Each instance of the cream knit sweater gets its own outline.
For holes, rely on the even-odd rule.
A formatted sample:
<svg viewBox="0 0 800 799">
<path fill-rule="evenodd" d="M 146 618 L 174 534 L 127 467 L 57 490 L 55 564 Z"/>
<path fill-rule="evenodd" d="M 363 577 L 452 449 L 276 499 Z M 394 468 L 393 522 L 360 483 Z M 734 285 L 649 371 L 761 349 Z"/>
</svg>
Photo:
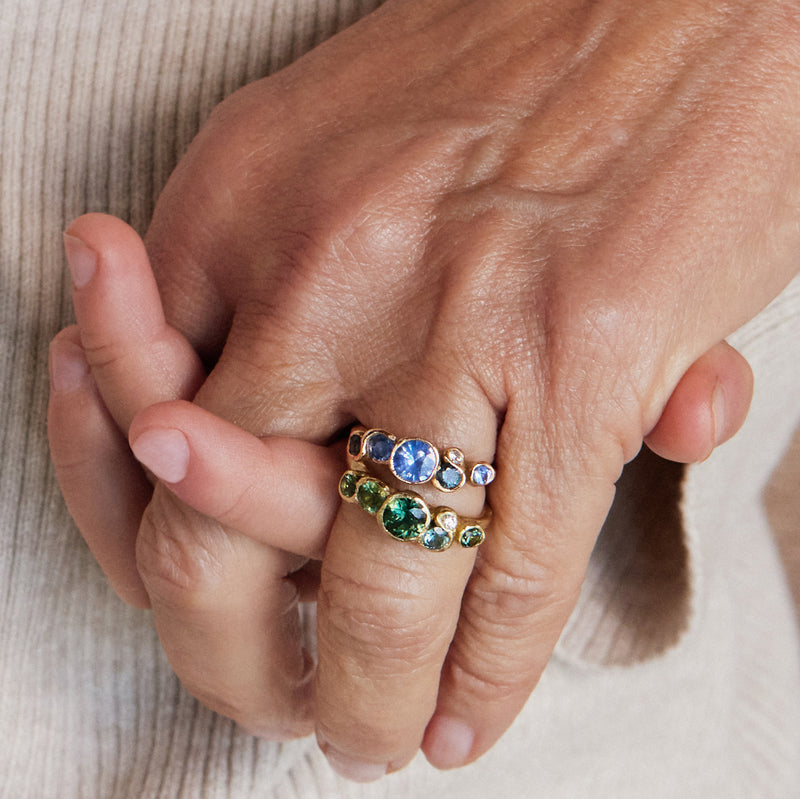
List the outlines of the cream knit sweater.
<svg viewBox="0 0 800 799">
<path fill-rule="evenodd" d="M 54 481 L 46 444 L 47 342 L 70 318 L 68 285 L 59 235 L 70 219 L 90 209 L 118 214 L 143 232 L 164 181 L 211 108 L 234 88 L 277 69 L 374 7 L 378 0 L 0 0 L 0 524 L 0 797 L 12 799 L 255 797 L 262 799 L 361 797 L 667 799 L 800 796 L 800 651 L 789 591 L 760 499 L 763 489 L 800 419 L 800 281 L 796 283 L 734 340 L 756 368 L 757 394 L 746 429 L 701 466 L 687 470 L 644 456 L 626 470 L 614 509 L 598 544 L 581 602 L 537 691 L 508 735 L 480 762 L 459 772 L 437 773 L 420 758 L 409 769 L 372 786 L 354 786 L 334 776 L 310 740 L 281 745 L 259 742 L 202 707 L 183 691 L 162 656 L 148 613 L 128 609 L 114 597 L 70 521 Z"/>
</svg>

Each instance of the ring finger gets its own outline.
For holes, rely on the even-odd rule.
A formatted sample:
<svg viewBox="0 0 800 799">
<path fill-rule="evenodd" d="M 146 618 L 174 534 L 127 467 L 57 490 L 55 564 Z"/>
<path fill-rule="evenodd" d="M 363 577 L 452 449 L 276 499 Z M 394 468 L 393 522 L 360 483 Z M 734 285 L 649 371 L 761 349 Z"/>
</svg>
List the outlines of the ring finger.
<svg viewBox="0 0 800 799">
<path fill-rule="evenodd" d="M 366 782 L 401 767 L 415 755 L 436 705 L 441 669 L 458 622 L 462 594 L 473 567 L 476 550 L 454 543 L 444 552 L 431 552 L 413 542 L 395 540 L 388 532 L 386 510 L 371 514 L 368 501 L 345 502 L 332 529 L 322 571 L 318 610 L 317 733 L 320 744 L 334 768 L 349 778 Z M 365 401 L 357 414 L 366 423 L 395 435 L 395 453 L 404 435 L 432 442 L 440 454 L 457 445 L 470 461 L 491 461 L 496 435 L 496 416 L 479 389 L 463 386 L 461 391 L 434 390 L 434 376 L 422 374 L 380 393 L 390 401 Z M 465 521 L 482 515 L 485 489 L 468 485 L 449 494 L 438 491 L 428 483 L 417 487 L 400 483 L 393 473 L 365 457 L 367 470 L 389 488 L 389 494 L 410 489 L 422 496 L 429 508 L 449 507 L 458 515 L 460 530 Z M 387 507 L 394 501 L 383 496 Z"/>
</svg>

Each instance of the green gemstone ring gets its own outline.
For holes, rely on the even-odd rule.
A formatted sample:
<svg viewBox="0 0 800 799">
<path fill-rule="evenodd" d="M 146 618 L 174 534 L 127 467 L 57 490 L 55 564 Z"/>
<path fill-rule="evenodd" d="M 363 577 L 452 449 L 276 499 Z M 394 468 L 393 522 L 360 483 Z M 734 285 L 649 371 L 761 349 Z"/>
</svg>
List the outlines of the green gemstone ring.
<svg viewBox="0 0 800 799">
<path fill-rule="evenodd" d="M 480 519 L 467 519 L 459 517 L 452 509 L 444 507 L 430 508 L 422 498 L 413 492 L 393 491 L 390 486 L 364 471 L 348 470 L 341 477 L 339 483 L 339 494 L 344 501 L 357 504 L 364 510 L 375 517 L 380 527 L 395 539 L 403 541 L 412 541 L 431 551 L 443 551 L 457 541 L 464 548 L 475 548 L 485 541 L 485 528 L 491 519 L 491 511 L 487 505 Z"/>
</svg>

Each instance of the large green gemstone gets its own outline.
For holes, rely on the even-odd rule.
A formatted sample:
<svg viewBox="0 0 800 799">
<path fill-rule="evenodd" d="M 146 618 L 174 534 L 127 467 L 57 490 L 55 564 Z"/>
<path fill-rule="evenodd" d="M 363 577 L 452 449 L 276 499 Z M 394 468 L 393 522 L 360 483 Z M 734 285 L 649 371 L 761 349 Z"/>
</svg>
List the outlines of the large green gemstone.
<svg viewBox="0 0 800 799">
<path fill-rule="evenodd" d="M 369 477 L 359 481 L 356 493 L 356 498 L 360 506 L 369 513 L 374 515 L 389 495 L 389 488 L 379 480 Z"/>
<path fill-rule="evenodd" d="M 356 472 L 348 471 L 341 477 L 339 485 L 339 490 L 342 497 L 346 499 L 351 499 L 355 496 L 357 483 L 359 476 Z"/>
<path fill-rule="evenodd" d="M 396 494 L 386 501 L 380 511 L 378 519 L 386 531 L 396 538 L 403 540 L 409 540 L 416 539 L 430 523 L 431 514 L 427 506 L 421 498 L 407 494 Z"/>
</svg>

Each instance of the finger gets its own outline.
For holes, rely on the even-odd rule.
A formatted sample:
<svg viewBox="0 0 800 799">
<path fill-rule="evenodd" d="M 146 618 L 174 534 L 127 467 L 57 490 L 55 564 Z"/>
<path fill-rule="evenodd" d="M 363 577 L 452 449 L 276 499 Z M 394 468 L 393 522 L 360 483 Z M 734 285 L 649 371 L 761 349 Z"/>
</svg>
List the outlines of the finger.
<svg viewBox="0 0 800 799">
<path fill-rule="evenodd" d="M 137 563 L 152 603 L 155 624 L 167 658 L 186 689 L 211 709 L 235 720 L 248 731 L 263 738 L 281 740 L 307 735 L 313 728 L 313 662 L 302 645 L 297 586 L 287 578 L 301 566 L 304 560 L 281 554 L 192 510 L 178 500 L 159 483 L 147 508 L 137 539 Z"/>
<path fill-rule="evenodd" d="M 656 425 L 644 439 L 649 448 L 665 459 L 688 463 L 702 461 L 710 455 L 714 448 L 731 438 L 743 426 L 753 394 L 753 375 L 748 362 L 733 348 L 723 341 L 713 347 L 690 366 L 672 393 Z"/>
<path fill-rule="evenodd" d="M 498 448 L 498 477 L 489 494 L 496 511 L 490 537 L 484 545 L 465 594 L 461 620 L 444 669 L 437 710 L 427 730 L 423 748 L 431 763 L 441 768 L 458 767 L 478 757 L 489 748 L 509 726 L 535 686 L 574 605 L 595 538 L 613 496 L 613 481 L 622 460 L 612 458 L 605 464 L 595 456 L 592 469 L 580 469 L 585 462 L 580 456 L 555 462 L 551 453 L 546 454 L 547 470 L 525 455 L 537 451 L 537 439 L 529 433 L 535 409 L 521 412 L 512 406 L 508 412 Z M 746 361 L 724 342 L 711 350 L 688 369 L 662 416 L 656 436 L 667 436 L 671 456 L 689 460 L 707 456 L 714 444 L 732 435 L 744 419 L 752 390 L 752 377 Z M 715 389 L 725 391 L 726 418 L 721 433 L 713 434 L 712 402 Z M 535 516 L 519 497 L 535 497 Z M 542 478 L 555 475 L 571 477 L 571 486 L 559 480 Z"/>
<path fill-rule="evenodd" d="M 412 542 L 397 541 L 378 526 L 376 519 L 357 505 L 345 504 L 333 527 L 322 570 L 318 607 L 317 735 L 322 748 L 335 770 L 352 779 L 366 782 L 403 766 L 417 753 L 426 726 L 435 707 L 441 668 L 457 623 L 462 593 L 474 561 L 474 551 L 455 544 L 444 552 L 433 553 Z M 378 393 L 389 400 L 366 405 L 358 414 L 399 435 L 421 435 L 442 448 L 457 443 L 472 460 L 491 459 L 496 431 L 495 414 L 481 394 L 472 388 L 451 385 L 437 392 L 431 375 L 420 375 L 420 379 Z M 432 505 L 449 506 L 464 517 L 478 517 L 483 507 L 483 489 L 469 487 L 448 495 L 420 486 L 417 490 Z M 441 420 L 433 425 L 425 419 Z"/>
<path fill-rule="evenodd" d="M 51 390 L 48 409 L 48 432 L 51 454 L 57 478 L 69 510 L 92 553 L 119 597 L 135 607 L 149 607 L 149 600 L 135 563 L 135 543 L 139 522 L 153 490 L 104 405 L 89 371 L 76 326 L 61 332 L 51 343 L 50 354 Z"/>
<path fill-rule="evenodd" d="M 341 452 L 294 439 L 272 438 L 261 440 L 232 424 L 191 403 L 175 402 L 148 407 L 135 418 L 129 433 L 130 446 L 137 458 L 165 483 L 171 492 L 194 509 L 255 540 L 304 557 L 321 559 L 333 520 L 339 507 L 337 485 L 342 469 Z"/>
<path fill-rule="evenodd" d="M 69 227 L 63 239 L 73 280 L 73 302 L 84 350 L 107 407 L 122 429 L 126 430 L 138 409 L 165 399 L 180 398 L 191 399 L 205 376 L 198 357 L 185 339 L 166 323 L 156 285 L 142 241 L 136 232 L 119 219 L 101 214 L 88 214 L 77 219 Z"/>
<path fill-rule="evenodd" d="M 275 300 L 276 308 L 265 308 L 262 300 L 246 297 L 239 306 L 222 354 L 195 398 L 196 402 L 217 415 L 232 421 L 257 436 L 287 436 L 320 442 L 328 441 L 352 419 L 341 408 L 349 393 L 342 385 L 342 353 L 338 351 L 341 331 L 332 327 L 330 319 L 311 304 L 302 314 L 295 313 L 296 297 L 282 296 Z"/>
<path fill-rule="evenodd" d="M 487 751 L 511 724 L 536 685 L 576 601 L 594 542 L 614 496 L 614 479 L 622 465 L 619 448 L 593 440 L 589 418 L 581 430 L 583 440 L 565 438 L 564 432 L 576 428 L 575 418 L 562 418 L 546 404 L 519 397 L 510 402 L 498 442 L 497 478 L 488 491 L 495 515 L 465 593 L 459 623 L 443 672 L 436 711 L 425 734 L 423 750 L 434 767 L 452 768 L 464 765 Z"/>
<path fill-rule="evenodd" d="M 136 564 L 152 604 L 155 624 L 167 658 L 187 689 L 213 709 L 231 717 L 261 736 L 284 738 L 307 734 L 312 728 L 311 661 L 302 647 L 297 585 L 285 578 L 301 566 L 303 560 L 266 546 L 192 510 L 159 484 L 142 518 L 136 541 Z M 88 360 L 107 405 L 123 429 L 142 408 L 158 402 L 190 397 L 202 375 L 199 361 L 184 338 L 166 324 L 145 251 L 136 233 L 118 220 L 92 214 L 71 224 L 67 244 L 74 285 L 74 304 Z"/>
</svg>

